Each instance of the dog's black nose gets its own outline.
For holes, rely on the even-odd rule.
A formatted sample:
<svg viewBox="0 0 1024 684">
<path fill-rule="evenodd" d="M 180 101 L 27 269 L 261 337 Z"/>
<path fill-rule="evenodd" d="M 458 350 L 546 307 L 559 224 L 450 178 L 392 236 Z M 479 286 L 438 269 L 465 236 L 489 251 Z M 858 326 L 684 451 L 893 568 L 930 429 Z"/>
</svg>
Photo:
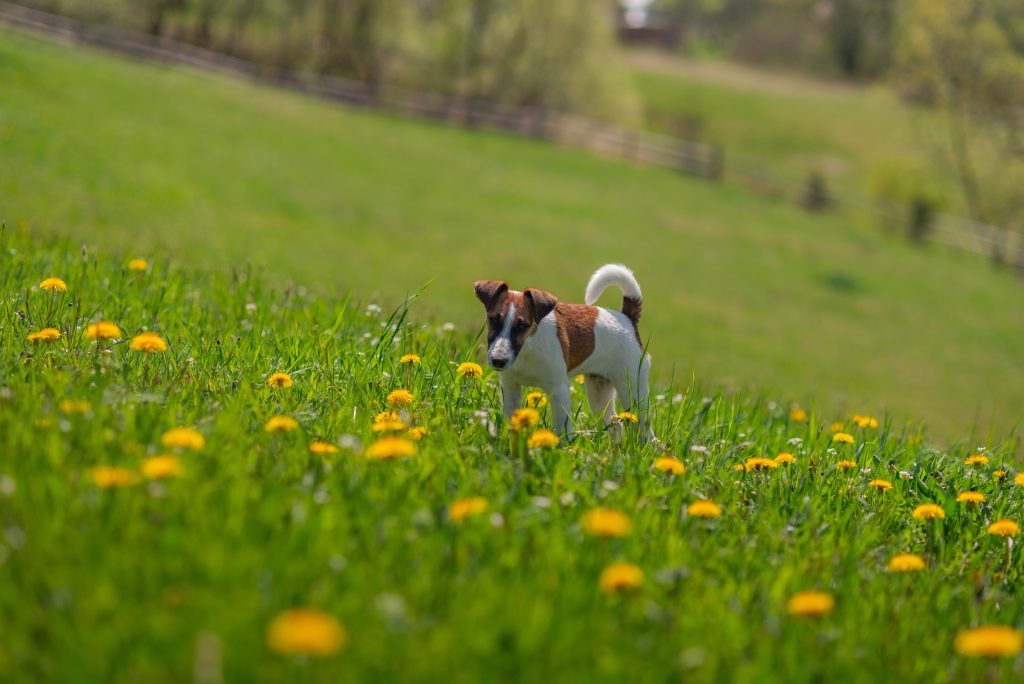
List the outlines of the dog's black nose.
<svg viewBox="0 0 1024 684">
<path fill-rule="evenodd" d="M 507 360 L 502 358 L 492 358 L 491 363 L 494 368 L 499 370 L 504 368 L 507 364 Z"/>
</svg>

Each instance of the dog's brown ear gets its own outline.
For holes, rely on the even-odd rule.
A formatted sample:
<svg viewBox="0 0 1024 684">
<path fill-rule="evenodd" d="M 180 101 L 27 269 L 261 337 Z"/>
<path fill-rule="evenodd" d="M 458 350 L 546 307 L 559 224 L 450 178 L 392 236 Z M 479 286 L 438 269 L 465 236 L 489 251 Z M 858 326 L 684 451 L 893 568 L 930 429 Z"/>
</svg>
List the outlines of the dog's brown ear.
<svg viewBox="0 0 1024 684">
<path fill-rule="evenodd" d="M 524 292 L 524 298 L 533 318 L 534 322 L 538 322 L 550 313 L 558 303 L 556 296 L 548 292 L 531 288 L 527 288 Z"/>
<path fill-rule="evenodd" d="M 492 309 L 500 300 L 508 290 L 507 282 L 495 280 L 481 280 L 474 283 L 475 294 L 488 310 Z"/>
</svg>

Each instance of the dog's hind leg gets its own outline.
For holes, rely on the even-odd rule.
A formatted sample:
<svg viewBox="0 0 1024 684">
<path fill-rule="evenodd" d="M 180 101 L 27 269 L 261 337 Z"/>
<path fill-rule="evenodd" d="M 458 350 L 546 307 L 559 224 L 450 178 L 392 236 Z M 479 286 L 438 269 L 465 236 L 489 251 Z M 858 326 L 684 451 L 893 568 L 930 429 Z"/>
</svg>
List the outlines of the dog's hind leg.
<svg viewBox="0 0 1024 684">
<path fill-rule="evenodd" d="M 600 419 L 605 426 L 612 423 L 615 413 L 615 403 L 616 391 L 614 386 L 610 381 L 603 377 L 595 375 L 585 375 L 585 383 L 589 406 L 593 414 Z"/>
</svg>

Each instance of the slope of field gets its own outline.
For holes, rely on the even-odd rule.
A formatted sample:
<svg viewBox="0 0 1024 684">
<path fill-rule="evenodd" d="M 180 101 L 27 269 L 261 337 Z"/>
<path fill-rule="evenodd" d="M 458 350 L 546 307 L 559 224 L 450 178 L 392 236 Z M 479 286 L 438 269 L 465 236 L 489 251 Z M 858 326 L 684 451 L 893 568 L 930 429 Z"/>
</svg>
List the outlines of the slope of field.
<svg viewBox="0 0 1024 684">
<path fill-rule="evenodd" d="M 582 434 L 572 443 L 536 445 L 547 418 L 515 434 L 497 416 L 497 378 L 459 373 L 459 364 L 473 357 L 473 334 L 447 332 L 421 318 L 352 307 L 268 284 L 250 275 L 182 268 L 161 254 L 134 267 L 66 241 L 44 242 L 6 231 L 0 250 L 0 616 L 0 679 L 11 682 L 544 681 L 618 682 L 713 681 L 857 682 L 896 681 L 1008 681 L 1021 678 L 1022 556 L 1007 543 L 1024 520 L 1024 479 L 1009 466 L 1010 445 L 995 445 L 966 465 L 967 448 L 939 451 L 902 426 L 830 413 L 798 417 L 766 398 L 704 397 L 692 388 L 660 386 L 652 423 L 678 460 L 651 446 L 614 444 L 585 411 L 579 386 L 572 395 Z M 967 641 L 957 635 L 983 624 L 1002 628 Z M 836 418 L 850 425 L 840 436 L 827 427 Z M 937 519 L 920 519 L 923 503 Z"/>
<path fill-rule="evenodd" d="M 938 250 L 913 250 L 835 216 L 816 216 L 728 185 L 709 184 L 660 170 L 632 166 L 538 143 L 356 112 L 227 79 L 158 68 L 0 32 L 0 151 L 0 215 L 41 235 L 66 234 L 145 255 L 158 248 L 186 260 L 244 268 L 249 261 L 267 265 L 272 278 L 295 278 L 323 293 L 350 292 L 391 303 L 431 282 L 417 309 L 475 331 L 483 320 L 469 284 L 480 277 L 505 277 L 516 287 L 537 286 L 578 302 L 589 272 L 604 262 L 621 261 L 634 267 L 647 297 L 642 331 L 651 341 L 656 377 L 696 377 L 722 387 L 772 387 L 779 395 L 852 411 L 926 418 L 940 435 L 959 438 L 974 423 L 1004 435 L 1024 414 L 1024 357 L 1019 353 L 1024 324 L 1019 314 L 1020 284 L 1011 274 L 993 272 L 978 260 Z"/>
<path fill-rule="evenodd" d="M 965 212 L 951 162 L 940 163 L 949 142 L 941 117 L 933 111 L 907 106 L 886 88 L 835 84 L 723 62 L 682 59 L 660 53 L 642 51 L 630 53 L 629 59 L 645 111 L 646 125 L 656 130 L 705 140 L 724 147 L 728 168 L 738 173 L 764 172 L 782 186 L 795 188 L 790 196 L 795 196 L 811 172 L 823 173 L 840 196 L 868 197 L 883 179 L 891 183 L 909 175 L 940 193 L 946 211 Z"/>
</svg>

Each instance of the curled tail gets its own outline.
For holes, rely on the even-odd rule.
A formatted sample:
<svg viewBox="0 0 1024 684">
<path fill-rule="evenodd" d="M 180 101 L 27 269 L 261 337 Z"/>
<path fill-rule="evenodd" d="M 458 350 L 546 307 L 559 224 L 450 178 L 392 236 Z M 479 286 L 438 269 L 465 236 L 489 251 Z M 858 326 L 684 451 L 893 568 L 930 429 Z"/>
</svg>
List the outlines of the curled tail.
<svg viewBox="0 0 1024 684">
<path fill-rule="evenodd" d="M 620 288 L 623 293 L 622 313 L 626 315 L 636 327 L 642 314 L 643 304 L 641 289 L 631 270 L 621 264 L 608 264 L 601 267 L 593 274 L 586 288 L 585 299 L 586 304 L 593 305 L 609 285 L 614 285 Z"/>
</svg>

